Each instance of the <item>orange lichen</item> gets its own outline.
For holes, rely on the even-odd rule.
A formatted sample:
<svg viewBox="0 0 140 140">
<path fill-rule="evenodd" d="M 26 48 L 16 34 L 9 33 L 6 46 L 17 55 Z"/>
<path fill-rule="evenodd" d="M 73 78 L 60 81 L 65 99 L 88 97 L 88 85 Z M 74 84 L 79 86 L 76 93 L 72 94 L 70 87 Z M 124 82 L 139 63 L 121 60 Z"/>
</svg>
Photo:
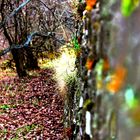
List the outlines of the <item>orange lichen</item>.
<svg viewBox="0 0 140 140">
<path fill-rule="evenodd" d="M 126 69 L 124 67 L 120 66 L 118 66 L 115 71 L 111 76 L 111 78 L 109 82 L 108 81 L 106 88 L 107 86 L 107 90 L 113 93 L 115 93 L 119 91 L 122 87 L 123 86 L 126 75 Z"/>
<path fill-rule="evenodd" d="M 94 61 L 93 59 L 88 58 L 86 62 L 86 68 L 89 70 L 91 70 L 93 65 Z"/>
<path fill-rule="evenodd" d="M 95 5 L 97 0 L 86 0 L 86 10 L 90 11 L 90 9 L 91 11 L 94 5 Z"/>
</svg>

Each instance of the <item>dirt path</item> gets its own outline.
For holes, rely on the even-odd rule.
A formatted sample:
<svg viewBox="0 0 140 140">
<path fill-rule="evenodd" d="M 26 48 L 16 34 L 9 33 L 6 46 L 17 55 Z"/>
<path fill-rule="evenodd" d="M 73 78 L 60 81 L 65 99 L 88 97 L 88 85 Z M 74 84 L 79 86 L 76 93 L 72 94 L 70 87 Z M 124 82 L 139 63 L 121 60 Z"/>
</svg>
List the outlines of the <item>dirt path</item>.
<svg viewBox="0 0 140 140">
<path fill-rule="evenodd" d="M 57 90 L 56 83 L 52 78 L 53 73 L 52 70 L 42 70 L 38 71 L 39 76 L 35 76 L 29 77 L 22 79 L 14 78 L 10 78 L 0 79 L 0 140 L 63 140 L 63 121 L 62 123 L 63 117 L 63 102 Z"/>
</svg>

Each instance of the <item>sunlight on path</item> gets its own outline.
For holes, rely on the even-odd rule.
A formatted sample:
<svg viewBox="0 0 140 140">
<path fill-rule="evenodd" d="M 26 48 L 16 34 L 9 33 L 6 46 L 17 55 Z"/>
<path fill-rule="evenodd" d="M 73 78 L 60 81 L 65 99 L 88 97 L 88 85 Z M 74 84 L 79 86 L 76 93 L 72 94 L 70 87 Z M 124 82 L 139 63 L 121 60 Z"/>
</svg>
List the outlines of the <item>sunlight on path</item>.
<svg viewBox="0 0 140 140">
<path fill-rule="evenodd" d="M 53 65 L 54 67 L 56 80 L 60 89 L 60 93 L 63 95 L 67 94 L 66 93 L 66 83 L 69 79 L 71 77 L 75 77 L 76 73 L 75 67 L 75 63 L 76 57 L 74 49 L 66 47 L 62 47 L 64 48 L 60 48 L 61 55 L 60 56 L 60 57 L 53 61 Z"/>
</svg>

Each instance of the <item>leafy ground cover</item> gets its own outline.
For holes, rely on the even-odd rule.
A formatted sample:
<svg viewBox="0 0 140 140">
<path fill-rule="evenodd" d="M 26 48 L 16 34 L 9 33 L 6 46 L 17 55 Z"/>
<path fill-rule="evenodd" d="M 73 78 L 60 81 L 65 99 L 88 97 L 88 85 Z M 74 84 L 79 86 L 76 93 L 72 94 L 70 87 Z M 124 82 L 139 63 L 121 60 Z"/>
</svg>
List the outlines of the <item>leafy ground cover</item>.
<svg viewBox="0 0 140 140">
<path fill-rule="evenodd" d="M 64 128 L 63 127 L 63 101 L 58 92 L 56 81 L 53 80 L 52 76 L 54 73 L 52 69 L 46 69 L 44 70 L 40 70 L 36 71 L 37 75 L 31 74 L 33 75 L 22 79 L 20 79 L 13 74 L 9 76 L 7 73 L 1 73 L 0 80 L 0 139 L 3 140 L 62 140 L 64 139 L 63 132 Z"/>
</svg>

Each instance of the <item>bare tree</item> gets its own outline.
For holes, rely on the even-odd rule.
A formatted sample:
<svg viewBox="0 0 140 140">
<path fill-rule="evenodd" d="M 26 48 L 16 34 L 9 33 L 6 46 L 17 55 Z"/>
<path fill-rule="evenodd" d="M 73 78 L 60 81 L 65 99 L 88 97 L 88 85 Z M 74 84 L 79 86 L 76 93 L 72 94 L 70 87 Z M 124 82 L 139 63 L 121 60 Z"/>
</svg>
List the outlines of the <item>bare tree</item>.
<svg viewBox="0 0 140 140">
<path fill-rule="evenodd" d="M 5 54 L 10 51 L 11 51 L 13 58 L 15 62 L 17 72 L 20 78 L 21 77 L 26 76 L 26 69 L 34 69 L 38 68 L 37 57 L 38 52 L 44 51 L 49 49 L 49 50 L 53 51 L 55 48 L 60 46 L 60 44 L 65 43 L 70 37 L 73 32 L 74 34 L 74 29 L 75 23 L 73 15 L 70 8 L 69 3 L 68 1 L 59 2 L 54 0 L 24 0 L 26 1 L 20 0 L 10 0 L 12 1 L 6 0 L 2 0 L 0 4 L 0 21 L 1 19 L 0 26 L 0 35 L 4 35 L 9 45 L 9 47 L 2 51 L 0 51 L 0 56 L 4 55 Z"/>
</svg>

